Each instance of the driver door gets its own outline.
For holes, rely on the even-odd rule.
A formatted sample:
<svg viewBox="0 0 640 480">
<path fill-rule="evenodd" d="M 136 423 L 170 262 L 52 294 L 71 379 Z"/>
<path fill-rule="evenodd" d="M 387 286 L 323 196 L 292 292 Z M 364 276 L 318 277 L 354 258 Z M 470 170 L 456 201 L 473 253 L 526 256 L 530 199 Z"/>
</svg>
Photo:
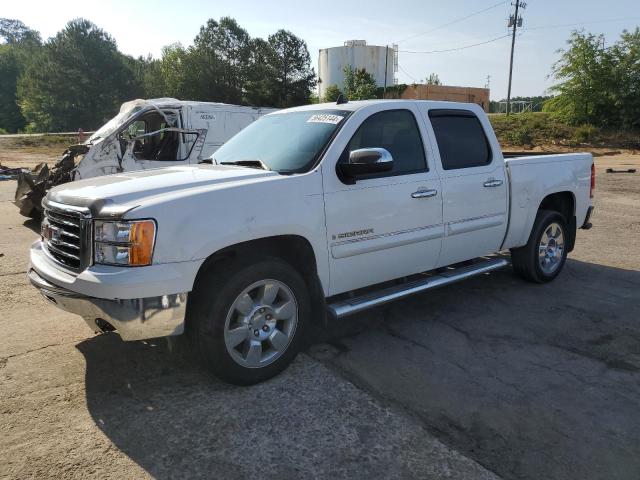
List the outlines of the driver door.
<svg viewBox="0 0 640 480">
<path fill-rule="evenodd" d="M 132 171 L 188 164 L 190 150 L 193 146 L 198 135 L 194 133 L 184 133 L 167 130 L 169 128 L 181 128 L 180 114 L 179 110 L 173 110 L 165 109 L 162 114 L 155 110 L 148 112 L 132 121 L 121 134 L 121 145 L 124 149 L 122 164 L 123 171 Z"/>
<path fill-rule="evenodd" d="M 356 112 L 344 129 L 346 141 L 339 159 L 323 162 L 323 176 L 330 273 L 330 296 L 339 293 L 429 270 L 436 265 L 440 252 L 443 234 L 442 215 L 442 198 L 439 178 L 425 149 L 427 134 L 418 112 L 412 102 L 404 107 L 391 109 L 377 106 Z M 337 173 L 336 162 L 348 161 L 350 151 L 364 148 L 383 148 L 391 154 L 394 163 L 392 170 L 346 183 Z"/>
</svg>

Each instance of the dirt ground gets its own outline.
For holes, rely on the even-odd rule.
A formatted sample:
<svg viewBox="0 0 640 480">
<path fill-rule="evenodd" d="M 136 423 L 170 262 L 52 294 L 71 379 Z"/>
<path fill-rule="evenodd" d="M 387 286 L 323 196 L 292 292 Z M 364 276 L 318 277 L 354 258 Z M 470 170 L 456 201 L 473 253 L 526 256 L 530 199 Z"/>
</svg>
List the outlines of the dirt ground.
<svg viewBox="0 0 640 480">
<path fill-rule="evenodd" d="M 4 135 L 0 137 L 0 165 L 15 168 L 32 168 L 43 161 L 51 166 L 60 160 L 69 140 L 64 138 L 56 138 L 47 142 L 41 139 L 37 140 Z M 23 145 L 24 142 L 35 144 L 33 145 Z"/>
<path fill-rule="evenodd" d="M 178 477 L 235 478 L 407 478 L 640 479 L 640 174 L 605 174 L 605 167 L 640 168 L 640 155 L 621 154 L 596 157 L 598 177 L 594 228 L 579 232 L 576 248 L 558 280 L 543 286 L 527 284 L 507 269 L 359 315 L 318 333 L 310 346 L 285 373 L 271 381 L 249 388 L 228 387 L 194 365 L 187 354 L 175 351 L 165 341 L 124 343 L 115 334 L 93 336 L 81 319 L 56 309 L 38 296 L 25 277 L 29 243 L 37 238 L 37 225 L 20 217 L 11 202 L 15 181 L 0 183 L 0 478 L 174 478 Z M 59 158 L 56 152 L 15 153 L 0 147 L 0 161 L 7 166 L 27 166 Z"/>
</svg>

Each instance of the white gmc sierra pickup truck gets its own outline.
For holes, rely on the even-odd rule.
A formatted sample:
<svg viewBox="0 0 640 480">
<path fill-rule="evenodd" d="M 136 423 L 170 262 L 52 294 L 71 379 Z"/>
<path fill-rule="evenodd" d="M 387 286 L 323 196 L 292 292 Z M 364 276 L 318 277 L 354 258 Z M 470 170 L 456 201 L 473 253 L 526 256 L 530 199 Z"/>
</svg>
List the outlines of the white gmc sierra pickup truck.
<svg viewBox="0 0 640 480">
<path fill-rule="evenodd" d="M 65 310 L 82 316 L 94 331 L 116 330 L 125 341 L 186 333 L 206 365 L 221 378 L 237 384 L 252 384 L 277 374 L 294 359 L 309 323 L 329 317 L 340 318 L 397 299 L 506 266 L 508 257 L 494 253 L 511 250 L 511 263 L 518 274 L 534 282 L 549 282 L 559 274 L 574 244 L 577 228 L 589 228 L 594 184 L 593 158 L 587 153 L 504 158 L 486 115 L 476 104 L 423 101 L 387 100 L 339 103 L 312 105 L 278 111 L 262 117 L 233 137 L 213 155 L 210 165 L 179 166 L 113 175 L 74 182 L 52 189 L 43 201 L 42 239 L 31 246 L 29 278 L 47 299 Z"/>
</svg>

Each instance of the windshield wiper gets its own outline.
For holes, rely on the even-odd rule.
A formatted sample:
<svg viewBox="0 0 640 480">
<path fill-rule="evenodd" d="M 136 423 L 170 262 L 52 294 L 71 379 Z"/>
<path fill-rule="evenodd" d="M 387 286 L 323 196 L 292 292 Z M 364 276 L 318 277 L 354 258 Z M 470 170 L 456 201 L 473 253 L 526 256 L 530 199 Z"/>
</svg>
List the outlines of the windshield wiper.
<svg viewBox="0 0 640 480">
<path fill-rule="evenodd" d="M 236 161 L 219 162 L 220 165 L 235 165 L 249 168 L 253 168 L 265 170 L 270 171 L 271 169 L 263 162 L 259 160 L 239 160 Z"/>
</svg>

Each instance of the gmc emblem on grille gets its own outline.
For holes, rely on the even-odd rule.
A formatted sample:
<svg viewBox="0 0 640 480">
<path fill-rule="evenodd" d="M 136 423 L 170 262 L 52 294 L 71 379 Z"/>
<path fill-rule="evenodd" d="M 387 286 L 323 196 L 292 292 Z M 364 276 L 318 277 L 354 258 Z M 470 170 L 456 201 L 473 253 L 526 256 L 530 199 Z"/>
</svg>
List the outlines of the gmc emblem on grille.
<svg viewBox="0 0 640 480">
<path fill-rule="evenodd" d="M 60 240 L 60 233 L 58 229 L 43 221 L 41 229 L 41 234 L 43 238 L 54 242 Z"/>
</svg>

